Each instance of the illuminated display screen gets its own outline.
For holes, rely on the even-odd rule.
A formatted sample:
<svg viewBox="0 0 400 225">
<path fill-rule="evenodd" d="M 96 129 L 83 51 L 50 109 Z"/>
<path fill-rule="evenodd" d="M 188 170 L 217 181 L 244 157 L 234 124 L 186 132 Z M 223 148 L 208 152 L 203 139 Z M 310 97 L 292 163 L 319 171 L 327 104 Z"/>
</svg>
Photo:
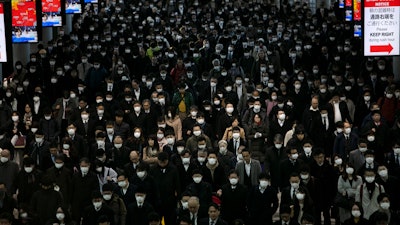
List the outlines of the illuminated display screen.
<svg viewBox="0 0 400 225">
<path fill-rule="evenodd" d="M 36 0 L 12 0 L 12 39 L 13 43 L 18 43 L 37 42 L 38 40 L 36 9 Z"/>
<path fill-rule="evenodd" d="M 75 14 L 82 13 L 82 5 L 80 0 L 66 0 L 65 3 L 65 10 L 66 14 Z"/>
<path fill-rule="evenodd" d="M 3 3 L 0 3 L 0 62 L 7 62 L 7 55 L 6 46 L 5 31 L 4 14 L 4 7 Z"/>
<path fill-rule="evenodd" d="M 42 26 L 45 27 L 62 26 L 61 7 L 61 1 L 59 0 L 42 0 Z"/>
</svg>

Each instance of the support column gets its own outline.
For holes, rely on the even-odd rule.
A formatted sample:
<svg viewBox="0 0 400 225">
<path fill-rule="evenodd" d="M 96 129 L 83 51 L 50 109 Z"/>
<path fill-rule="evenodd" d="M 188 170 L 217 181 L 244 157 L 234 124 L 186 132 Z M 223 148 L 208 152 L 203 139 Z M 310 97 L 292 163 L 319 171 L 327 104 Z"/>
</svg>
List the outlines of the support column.
<svg viewBox="0 0 400 225">
<path fill-rule="evenodd" d="M 393 59 L 393 67 L 394 79 L 397 83 L 398 82 L 400 81 L 400 56 L 394 56 Z"/>
<path fill-rule="evenodd" d="M 47 28 L 43 28 L 42 31 L 42 43 L 45 45 L 43 46 L 47 46 L 48 41 L 52 40 L 53 38 L 53 28 L 51 27 Z"/>
<path fill-rule="evenodd" d="M 15 62 L 20 60 L 24 65 L 28 62 L 29 62 L 30 58 L 31 49 L 30 44 L 13 44 L 12 46 L 13 56 L 13 60 L 14 64 Z"/>
<path fill-rule="evenodd" d="M 66 17 L 66 23 L 64 27 L 64 30 L 65 34 L 70 34 L 70 33 L 72 30 L 72 22 L 73 14 L 67 14 Z"/>
</svg>

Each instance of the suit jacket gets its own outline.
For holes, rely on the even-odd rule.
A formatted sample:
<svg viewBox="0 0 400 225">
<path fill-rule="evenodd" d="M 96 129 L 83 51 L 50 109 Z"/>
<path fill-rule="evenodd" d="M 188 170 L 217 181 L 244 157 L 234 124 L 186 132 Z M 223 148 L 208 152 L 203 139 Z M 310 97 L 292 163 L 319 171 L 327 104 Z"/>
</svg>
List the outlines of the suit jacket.
<svg viewBox="0 0 400 225">
<path fill-rule="evenodd" d="M 198 225 L 208 225 L 212 224 L 210 222 L 210 218 L 206 217 L 208 218 L 203 218 L 198 221 Z M 215 223 L 215 220 L 213 224 L 214 225 L 228 225 L 228 223 L 222 219 L 220 218 L 218 218 Z"/>
<path fill-rule="evenodd" d="M 231 184 L 225 184 L 222 188 L 222 195 L 220 196 L 221 202 L 221 217 L 229 223 L 238 218 L 244 220 L 247 215 L 247 190 L 245 186 L 238 184 L 233 190 Z"/>
<path fill-rule="evenodd" d="M 64 105 L 63 103 L 64 99 L 59 97 L 53 105 L 53 110 L 55 110 L 57 106 L 61 106 L 60 107 L 58 111 L 56 111 L 55 116 L 56 119 L 59 124 L 57 125 L 61 125 L 61 121 L 63 116 L 64 110 Z M 68 121 L 69 120 L 72 114 L 74 109 L 78 107 L 77 106 L 76 101 L 75 101 L 70 98 L 66 103 L 65 113 L 65 117 Z"/>
<path fill-rule="evenodd" d="M 97 122 L 93 119 L 89 119 L 88 122 L 88 127 L 86 132 L 85 127 L 85 126 L 82 120 L 83 119 L 78 119 L 75 123 L 77 128 L 76 133 L 77 131 L 77 134 L 81 135 L 85 140 L 90 141 L 94 140 L 95 137 L 93 136 L 96 134 L 94 134 L 96 123 Z"/>
<path fill-rule="evenodd" d="M 251 159 L 250 166 L 250 177 L 252 186 L 254 186 L 258 185 L 258 176 L 262 171 L 261 166 L 259 161 L 254 159 Z M 243 185 L 244 183 L 244 179 L 246 171 L 245 168 L 245 162 L 243 161 L 241 161 L 236 164 L 236 168 L 234 169 L 238 172 L 239 178 L 239 183 Z"/>
<path fill-rule="evenodd" d="M 293 163 L 287 158 L 280 162 L 280 189 L 282 189 L 290 185 L 289 182 L 290 175 L 295 172 L 297 172 L 298 173 L 301 166 L 302 165 L 305 163 L 300 159 L 297 160 Z"/>
<path fill-rule="evenodd" d="M 280 177 L 280 162 L 285 159 L 287 159 L 287 154 L 283 146 L 279 150 L 274 146 L 272 146 L 267 148 L 265 152 L 266 152 L 264 166 L 265 172 L 269 173 L 271 176 L 271 180 L 272 186 L 277 187 L 280 185 L 281 178 Z"/>
<path fill-rule="evenodd" d="M 134 185 L 130 183 L 128 187 L 126 192 L 124 193 L 122 188 L 120 187 L 118 187 L 115 191 L 115 192 L 124 202 L 125 206 L 129 206 L 129 204 L 133 203 L 135 200 L 135 187 Z"/>
<path fill-rule="evenodd" d="M 357 171 L 361 168 L 365 161 L 365 158 L 363 154 L 359 149 L 354 149 L 356 150 L 351 151 L 349 155 L 349 163 L 350 163 L 354 166 L 354 170 Z"/>
<path fill-rule="evenodd" d="M 333 154 L 339 154 L 343 159 L 347 159 L 350 151 L 357 148 L 358 141 L 358 137 L 355 133 L 351 132 L 349 138 L 349 144 L 346 148 L 346 139 L 344 134 L 342 133 L 336 136 L 334 143 Z"/>
<path fill-rule="evenodd" d="M 126 224 L 133 225 L 148 225 L 149 223 L 147 216 L 150 213 L 154 211 L 153 207 L 148 203 L 145 201 L 140 209 L 135 201 L 134 202 L 128 205 L 127 209 Z"/>
</svg>

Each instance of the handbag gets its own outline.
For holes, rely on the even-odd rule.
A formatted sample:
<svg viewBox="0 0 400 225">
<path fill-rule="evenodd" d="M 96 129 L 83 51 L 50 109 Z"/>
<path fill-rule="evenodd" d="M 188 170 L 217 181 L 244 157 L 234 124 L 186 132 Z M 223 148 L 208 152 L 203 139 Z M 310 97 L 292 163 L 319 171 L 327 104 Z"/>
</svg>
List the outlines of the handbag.
<svg viewBox="0 0 400 225">
<path fill-rule="evenodd" d="M 26 136 L 21 134 L 21 132 L 18 136 L 16 141 L 14 147 L 15 148 L 19 149 L 27 147 L 26 146 Z"/>
<path fill-rule="evenodd" d="M 344 197 L 342 193 L 337 193 L 334 199 L 334 204 L 337 208 L 338 207 L 346 209 L 351 209 L 351 208 L 354 203 L 354 199 L 352 198 L 348 198 L 346 194 Z"/>
</svg>

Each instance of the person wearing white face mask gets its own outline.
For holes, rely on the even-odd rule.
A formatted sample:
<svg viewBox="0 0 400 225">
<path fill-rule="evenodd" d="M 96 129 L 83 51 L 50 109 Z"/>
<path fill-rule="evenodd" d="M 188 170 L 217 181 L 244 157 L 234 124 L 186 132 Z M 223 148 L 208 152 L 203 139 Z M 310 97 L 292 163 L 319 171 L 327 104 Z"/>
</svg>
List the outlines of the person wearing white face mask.
<svg viewBox="0 0 400 225">
<path fill-rule="evenodd" d="M 278 207 L 277 189 L 271 186 L 270 179 L 272 178 L 266 173 L 264 172 L 259 174 L 258 178 L 259 184 L 251 188 L 248 192 L 248 198 L 251 200 L 247 206 L 249 212 L 251 224 L 272 224 L 272 216 L 276 211 Z M 270 207 L 264 207 L 268 205 Z"/>
<path fill-rule="evenodd" d="M 127 206 L 127 213 L 126 224 L 144 224 L 144 223 L 148 224 L 148 223 L 147 219 L 143 219 L 143 215 L 150 215 L 148 214 L 155 210 L 154 209 L 150 203 L 148 201 L 148 194 L 146 188 L 143 186 L 139 186 L 136 191 L 136 192 L 134 196 L 134 201 Z"/>
<path fill-rule="evenodd" d="M 336 137 L 335 137 L 333 149 L 333 154 L 339 155 L 341 158 L 346 159 L 349 152 L 357 148 L 358 139 L 359 139 L 358 135 L 354 132 L 352 132 L 352 126 L 353 125 L 348 122 L 344 122 L 343 125 L 343 131 L 342 133 L 338 133 Z"/>
<path fill-rule="evenodd" d="M 362 177 L 357 175 L 356 175 L 354 167 L 350 164 L 349 163 L 344 166 L 345 170 L 343 174 L 339 176 L 338 182 L 337 185 L 338 189 L 338 193 L 335 195 L 340 195 L 345 196 L 348 200 L 349 204 L 355 201 L 356 190 L 358 186 L 362 184 Z M 351 217 L 351 210 L 348 208 L 339 207 L 339 214 L 340 222 L 343 223 L 343 222 Z"/>
<path fill-rule="evenodd" d="M 125 206 L 127 206 L 131 203 L 133 198 L 134 198 L 135 188 L 133 185 L 131 185 L 125 173 L 122 173 L 118 175 L 117 180 L 117 184 L 118 186 L 115 192 L 124 202 L 125 204 Z"/>
<path fill-rule="evenodd" d="M 220 189 L 225 182 L 226 177 L 224 168 L 219 164 L 216 152 L 209 152 L 207 157 L 207 161 L 205 164 L 204 170 L 202 170 L 203 176 L 203 181 L 210 183 L 212 187 L 212 191 L 216 192 L 216 191 Z"/>
<path fill-rule="evenodd" d="M 297 172 L 300 167 L 300 166 L 305 163 L 300 159 L 299 158 L 298 150 L 293 146 L 286 149 L 286 159 L 285 159 L 280 162 L 279 185 L 280 189 L 282 189 L 289 186 L 289 179 L 293 173 L 297 173 Z"/>
<path fill-rule="evenodd" d="M 83 212 L 86 206 L 90 204 L 92 200 L 91 195 L 92 197 L 93 190 L 99 190 L 99 184 L 98 179 L 94 173 L 90 171 L 90 166 L 91 166 L 90 162 L 88 158 L 81 158 L 79 165 L 79 172 L 74 174 L 72 179 L 71 190 L 71 209 L 72 217 L 74 220 L 82 218 L 83 215 L 89 215 Z M 102 201 L 102 196 L 100 192 L 98 192 L 98 198 Z"/>
<path fill-rule="evenodd" d="M 381 193 L 385 193 L 385 190 L 383 186 L 375 182 L 376 173 L 375 170 L 371 169 L 366 169 L 363 174 L 365 183 L 362 184 L 357 187 L 355 201 L 361 203 L 364 213 L 364 218 L 369 219 L 372 213 L 379 209 L 379 201 L 378 203 L 377 198 Z"/>
<path fill-rule="evenodd" d="M 351 218 L 349 218 L 346 220 L 345 220 L 344 224 L 349 225 L 358 225 L 356 224 L 362 225 L 366 225 L 370 224 L 368 220 L 364 218 L 363 213 L 363 209 L 360 203 L 354 203 L 351 207 L 350 212 L 351 210 Z"/>
<path fill-rule="evenodd" d="M 271 176 L 271 185 L 275 187 L 276 189 L 280 184 L 280 172 L 279 170 L 280 162 L 288 157 L 283 146 L 283 136 L 280 134 L 276 134 L 273 138 L 273 146 L 266 148 L 264 167 L 265 171 L 269 171 Z"/>
<path fill-rule="evenodd" d="M 386 214 L 388 218 L 388 221 L 387 219 L 389 225 L 396 224 L 400 221 L 400 217 L 396 212 L 395 208 L 393 207 L 394 199 L 392 196 L 386 193 L 383 193 L 378 196 L 377 200 L 379 203 L 379 209 L 372 214 L 369 219 L 371 221 L 379 221 L 378 216 L 379 218 L 379 214 Z"/>
<path fill-rule="evenodd" d="M 358 142 L 358 148 L 350 152 L 348 162 L 352 164 L 354 167 L 355 171 L 357 171 L 361 168 L 365 161 L 365 157 L 364 154 L 368 149 L 368 145 L 367 140 L 361 138 Z"/>
<path fill-rule="evenodd" d="M 206 215 L 207 213 L 207 209 L 210 203 L 211 203 L 212 193 L 212 188 L 209 182 L 204 181 L 203 173 L 202 171 L 198 169 L 194 169 L 192 172 L 192 177 L 193 181 L 186 187 L 186 191 L 190 192 L 193 196 L 198 196 L 200 204 L 199 213 L 201 215 Z"/>
<path fill-rule="evenodd" d="M 375 152 L 376 151 L 368 149 L 364 154 L 365 158 L 365 160 L 363 164 L 359 170 L 357 172 L 358 175 L 362 176 L 366 170 L 370 169 L 377 170 L 377 169 L 379 165 L 375 160 Z"/>
<path fill-rule="evenodd" d="M 114 217 L 114 224 L 125 224 L 127 211 L 126 207 L 122 199 L 116 194 L 114 194 L 114 186 L 108 183 L 103 185 L 102 196 L 103 194 L 103 204 L 106 206 L 110 207 L 113 211 L 115 216 Z"/>
<path fill-rule="evenodd" d="M 114 219 L 114 212 L 109 206 L 105 204 L 102 194 L 98 191 L 93 191 L 89 197 L 91 196 L 91 205 L 87 206 L 82 212 L 83 216 L 82 220 L 82 224 L 98 224 L 97 221 L 100 216 L 105 215 L 109 218 Z"/>
<path fill-rule="evenodd" d="M 237 162 L 235 169 L 236 170 L 238 171 L 239 179 L 239 183 L 246 186 L 246 187 L 250 189 L 258 184 L 258 177 L 259 175 L 262 171 L 260 163 L 258 160 L 252 158 L 249 150 L 245 148 L 241 152 L 243 159 L 243 161 Z"/>
<path fill-rule="evenodd" d="M 197 149 L 209 149 L 213 146 L 212 145 L 210 138 L 207 135 L 203 134 L 203 132 L 200 125 L 196 123 L 193 127 L 192 131 L 193 135 L 189 138 L 187 139 L 186 144 L 186 148 L 191 151 L 193 152 L 194 151 Z"/>
<path fill-rule="evenodd" d="M 321 213 L 322 211 L 325 220 L 330 220 L 330 210 L 335 194 L 337 183 L 336 173 L 332 165 L 326 160 L 325 156 L 324 149 L 320 148 L 313 148 L 313 155 L 315 162 L 311 166 L 311 173 L 310 175 L 320 182 L 315 182 L 315 191 L 313 199 L 315 205 L 316 213 L 316 224 L 320 224 L 321 218 Z"/>
<path fill-rule="evenodd" d="M 221 189 L 217 193 L 221 200 L 221 214 L 223 219 L 229 223 L 234 221 L 236 219 L 240 219 L 244 220 L 246 217 L 247 191 L 244 185 L 239 184 L 239 178 L 237 172 L 234 170 L 230 170 L 228 174 L 228 178 L 229 182 L 227 184 L 223 185 Z"/>
<path fill-rule="evenodd" d="M 396 211 L 399 207 L 400 201 L 398 201 L 400 197 L 398 193 L 398 188 L 400 184 L 397 178 L 390 174 L 389 176 L 389 171 L 387 167 L 385 165 L 382 165 L 378 166 L 378 175 L 376 179 L 376 182 L 384 187 L 386 193 L 391 197 L 392 203 L 391 209 Z M 378 202 L 380 202 L 379 199 Z"/>
</svg>

